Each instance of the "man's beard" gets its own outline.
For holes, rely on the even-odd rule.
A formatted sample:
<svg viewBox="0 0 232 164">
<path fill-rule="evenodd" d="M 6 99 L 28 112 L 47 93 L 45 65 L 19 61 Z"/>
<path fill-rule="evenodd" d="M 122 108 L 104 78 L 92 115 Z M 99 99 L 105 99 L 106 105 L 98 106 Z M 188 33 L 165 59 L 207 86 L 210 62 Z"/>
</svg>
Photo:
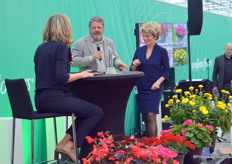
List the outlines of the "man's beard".
<svg viewBox="0 0 232 164">
<path fill-rule="evenodd" d="M 101 36 L 97 36 L 91 35 L 94 41 L 98 41 L 102 39 L 102 34 Z"/>
</svg>

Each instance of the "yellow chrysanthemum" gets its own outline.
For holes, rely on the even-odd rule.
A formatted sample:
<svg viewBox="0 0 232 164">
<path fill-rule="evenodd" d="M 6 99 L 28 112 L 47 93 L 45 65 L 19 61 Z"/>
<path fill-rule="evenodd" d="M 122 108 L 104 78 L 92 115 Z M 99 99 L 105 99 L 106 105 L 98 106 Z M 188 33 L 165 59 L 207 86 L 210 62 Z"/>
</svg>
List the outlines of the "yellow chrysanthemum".
<svg viewBox="0 0 232 164">
<path fill-rule="evenodd" d="M 172 98 L 177 98 L 177 95 L 173 95 Z"/>
<path fill-rule="evenodd" d="M 165 115 L 164 118 L 168 118 L 168 115 Z"/>
<path fill-rule="evenodd" d="M 212 97 L 208 97 L 208 100 L 212 100 Z"/>
<path fill-rule="evenodd" d="M 212 97 L 212 94 L 208 93 L 204 93 L 204 96 L 208 97 Z"/>
<path fill-rule="evenodd" d="M 193 106 L 193 105 L 197 104 L 193 101 L 189 101 L 189 104 Z"/>
<path fill-rule="evenodd" d="M 165 107 L 168 108 L 169 106 L 169 104 L 165 104 Z"/>
<path fill-rule="evenodd" d="M 228 110 L 225 110 L 226 113 L 228 113 Z"/>
<path fill-rule="evenodd" d="M 176 103 L 180 103 L 180 100 L 178 99 L 177 98 Z"/>
<path fill-rule="evenodd" d="M 208 110 L 204 109 L 206 110 L 202 110 L 202 113 L 205 115 L 209 113 Z"/>
<path fill-rule="evenodd" d="M 229 96 L 229 99 L 232 99 L 232 96 Z"/>
<path fill-rule="evenodd" d="M 188 98 L 184 98 L 182 101 L 182 103 L 186 104 L 187 102 L 188 104 L 189 100 Z"/>
<path fill-rule="evenodd" d="M 190 95 L 189 98 L 195 98 L 197 96 L 195 95 Z"/>
<path fill-rule="evenodd" d="M 194 90 L 194 88 L 195 87 L 191 86 L 189 88 L 190 92 L 192 90 Z"/>
<path fill-rule="evenodd" d="M 192 94 L 188 91 L 185 91 L 184 93 L 185 95 L 189 95 Z"/>
<path fill-rule="evenodd" d="M 198 85 L 199 88 L 203 88 L 203 85 Z"/>
<path fill-rule="evenodd" d="M 225 93 L 225 90 L 221 90 L 222 93 Z"/>
<path fill-rule="evenodd" d="M 174 101 L 173 99 L 169 99 L 168 104 L 170 106 L 172 106 Z"/>
<path fill-rule="evenodd" d="M 219 104 L 216 106 L 223 110 L 227 107 L 226 106 L 223 102 L 222 104 Z"/>
<path fill-rule="evenodd" d="M 197 111 L 193 110 L 191 111 L 194 113 Z"/>
<path fill-rule="evenodd" d="M 227 103 L 227 106 L 231 107 L 232 105 L 229 103 Z"/>
<path fill-rule="evenodd" d="M 199 109 L 201 111 L 206 110 L 206 107 L 204 106 L 200 106 Z"/>
<path fill-rule="evenodd" d="M 164 118 L 162 122 L 167 122 L 169 120 L 165 118 Z"/>
<path fill-rule="evenodd" d="M 219 105 L 224 103 L 220 101 L 219 101 L 216 103 Z"/>
<path fill-rule="evenodd" d="M 182 91 L 182 89 L 178 89 L 177 88 L 176 93 L 181 93 Z"/>
</svg>

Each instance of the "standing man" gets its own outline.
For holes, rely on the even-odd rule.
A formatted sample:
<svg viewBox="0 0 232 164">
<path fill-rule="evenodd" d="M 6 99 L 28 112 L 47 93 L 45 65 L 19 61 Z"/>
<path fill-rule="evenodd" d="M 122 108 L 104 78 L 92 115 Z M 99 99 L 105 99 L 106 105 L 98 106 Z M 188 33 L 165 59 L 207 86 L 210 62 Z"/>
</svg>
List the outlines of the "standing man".
<svg viewBox="0 0 232 164">
<path fill-rule="evenodd" d="M 225 49 L 225 54 L 221 55 L 216 57 L 214 65 L 213 75 L 212 80 L 213 78 L 213 92 L 219 92 L 223 89 L 231 92 L 230 84 L 232 79 L 232 43 L 227 43 Z M 221 93 L 220 94 L 221 96 Z"/>
<path fill-rule="evenodd" d="M 81 71 L 89 69 L 93 71 L 104 72 L 106 72 L 106 68 L 109 67 L 113 67 L 113 66 L 120 70 L 128 69 L 128 66 L 123 63 L 119 57 L 116 51 L 114 44 L 114 42 L 108 38 L 103 36 L 104 28 L 104 21 L 101 17 L 97 16 L 95 16 L 90 19 L 89 24 L 89 28 L 90 34 L 76 41 L 72 49 L 72 54 L 74 58 L 74 66 L 77 66 L 81 68 Z"/>
</svg>

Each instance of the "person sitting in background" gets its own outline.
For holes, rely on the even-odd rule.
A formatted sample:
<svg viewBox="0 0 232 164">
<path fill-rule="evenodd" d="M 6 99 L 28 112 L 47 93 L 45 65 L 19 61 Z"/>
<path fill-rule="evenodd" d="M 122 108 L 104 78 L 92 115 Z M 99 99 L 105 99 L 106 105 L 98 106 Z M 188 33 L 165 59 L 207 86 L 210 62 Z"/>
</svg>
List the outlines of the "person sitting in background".
<svg viewBox="0 0 232 164">
<path fill-rule="evenodd" d="M 71 96 L 70 92 L 68 88 L 68 83 L 82 78 L 88 78 L 94 75 L 89 72 L 92 70 L 88 70 L 78 73 L 74 73 L 70 74 L 70 64 L 71 60 L 69 48 L 72 41 L 72 30 L 70 22 L 67 16 L 60 14 L 55 14 L 48 19 L 47 23 L 43 32 L 43 43 L 39 45 L 35 53 L 34 59 L 35 67 L 36 84 L 35 97 L 35 103 L 36 107 L 39 112 L 60 113 L 74 113 L 77 118 L 75 121 L 77 135 L 77 145 L 74 145 L 73 141 L 72 126 L 66 132 L 66 134 L 56 147 L 56 151 L 62 153 L 66 153 L 67 156 L 73 160 L 75 156 L 74 151 L 74 146 L 80 147 L 83 143 L 85 141 L 85 137 L 88 136 L 93 129 L 98 123 L 101 119 L 103 115 L 103 110 L 96 105 L 80 99 Z"/>
<path fill-rule="evenodd" d="M 99 72 L 106 72 L 107 67 L 113 67 L 113 66 L 120 70 L 124 70 L 129 68 L 122 62 L 117 53 L 114 44 L 114 42 L 108 38 L 103 36 L 104 26 L 104 21 L 100 16 L 95 16 L 90 19 L 89 24 L 89 28 L 90 34 L 76 41 L 72 49 L 72 54 L 74 58 L 74 63 L 73 65 L 81 68 L 81 70 L 91 69 L 91 70 Z"/>
<path fill-rule="evenodd" d="M 144 72 L 145 76 L 139 79 L 136 85 L 138 90 L 138 94 L 136 94 L 136 98 L 139 112 L 142 113 L 142 118 L 145 124 L 146 129 L 148 137 L 154 137 L 154 135 L 157 135 L 157 127 L 156 114 L 159 114 L 159 106 L 162 94 L 163 88 L 163 81 L 168 78 L 170 70 L 169 61 L 167 50 L 158 45 L 156 42 L 159 38 L 160 34 L 160 27 L 158 23 L 154 22 L 150 22 L 143 25 L 140 29 L 145 45 L 136 49 L 132 62 L 130 69 L 132 71 L 136 71 L 136 70 Z"/>
<path fill-rule="evenodd" d="M 230 91 L 230 94 L 232 94 L 231 86 L 232 76 L 232 43 L 227 43 L 225 47 L 225 53 L 222 55 L 216 57 L 215 60 L 213 72 L 212 78 L 213 82 L 213 92 L 216 93 L 220 92 L 220 96 L 221 98 L 222 94 L 220 91 L 223 89 L 227 91 Z"/>
</svg>

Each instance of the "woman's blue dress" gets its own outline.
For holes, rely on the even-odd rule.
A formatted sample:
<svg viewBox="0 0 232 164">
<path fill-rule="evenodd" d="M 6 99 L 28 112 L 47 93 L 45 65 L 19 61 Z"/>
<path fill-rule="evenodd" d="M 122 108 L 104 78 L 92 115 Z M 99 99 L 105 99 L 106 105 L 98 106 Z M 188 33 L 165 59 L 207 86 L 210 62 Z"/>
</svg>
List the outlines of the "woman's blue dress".
<svg viewBox="0 0 232 164">
<path fill-rule="evenodd" d="M 150 113 L 150 112 L 158 114 L 159 112 L 159 104 L 161 99 L 163 88 L 162 84 L 161 84 L 159 89 L 157 90 L 151 90 L 152 85 L 162 76 L 166 79 L 168 79 L 169 74 L 170 70 L 168 54 L 167 55 L 167 50 L 163 48 L 156 43 L 153 49 L 151 56 L 147 59 L 146 57 L 147 45 L 143 46 L 136 49 L 133 60 L 133 61 L 138 58 L 141 63 L 137 68 L 138 71 L 143 71 L 145 76 L 140 79 L 139 80 L 136 85 L 138 90 L 138 94 L 136 96 L 137 101 L 138 109 L 140 113 Z"/>
</svg>

